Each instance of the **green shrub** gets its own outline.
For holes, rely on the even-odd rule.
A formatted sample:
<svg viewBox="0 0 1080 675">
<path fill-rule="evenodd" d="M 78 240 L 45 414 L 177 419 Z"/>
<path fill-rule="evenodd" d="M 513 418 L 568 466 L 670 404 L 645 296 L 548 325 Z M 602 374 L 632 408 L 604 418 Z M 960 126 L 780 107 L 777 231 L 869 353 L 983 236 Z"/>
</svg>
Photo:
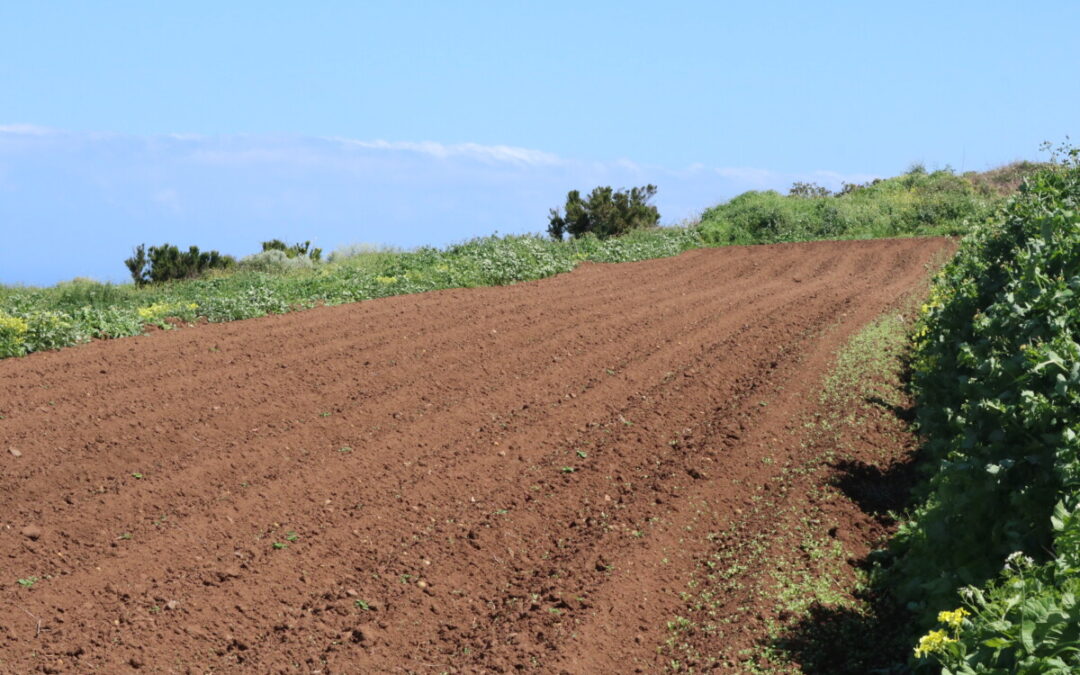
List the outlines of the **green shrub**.
<svg viewBox="0 0 1080 675">
<path fill-rule="evenodd" d="M 30 352 L 57 349 L 67 346 L 89 341 L 91 337 L 89 331 L 64 312 L 46 310 L 33 312 L 24 317 L 27 327 L 24 338 L 26 351 Z"/>
<path fill-rule="evenodd" d="M 897 596 L 931 625 L 935 613 L 955 606 L 962 587 L 970 615 L 960 626 L 926 635 L 935 647 L 921 653 L 940 662 L 948 673 L 1073 672 L 1080 667 L 1076 575 L 1080 567 L 1080 298 L 1080 168 L 1074 161 L 1033 175 L 997 219 L 975 230 L 936 280 L 917 340 L 913 382 L 919 402 L 919 426 L 926 439 L 924 463 L 927 477 L 916 508 L 893 542 L 895 559 L 887 574 Z"/>
<path fill-rule="evenodd" d="M 773 191 L 750 191 L 705 211 L 700 222 L 701 237 L 710 245 L 751 244 L 829 239 L 962 233 L 991 214 L 998 202 L 997 198 L 980 193 L 969 180 L 946 170 L 930 173 L 917 165 L 902 176 L 861 185 L 846 185 L 840 193 L 833 195 L 823 188 L 809 183 L 795 183 L 787 197 Z"/>
<path fill-rule="evenodd" d="M 216 251 L 201 252 L 197 246 L 192 246 L 186 251 L 182 251 L 176 246 L 167 243 L 159 246 L 146 249 L 143 243 L 135 248 L 133 256 L 124 261 L 136 285 L 195 278 L 212 269 L 226 269 L 234 265 L 236 261 L 232 256 L 223 255 Z"/>
<path fill-rule="evenodd" d="M 145 244 L 141 244 L 133 249 L 133 255 L 124 261 L 125 265 L 128 269 L 134 283 L 140 286 L 145 284 L 148 280 L 146 269 L 148 262 Z"/>
<path fill-rule="evenodd" d="M 602 239 L 627 233 L 636 229 L 657 226 L 661 217 L 656 207 L 648 203 L 657 191 L 656 185 L 632 188 L 629 192 L 624 190 L 613 191 L 611 187 L 597 187 L 584 200 L 577 190 L 569 191 L 565 205 L 565 215 L 557 209 L 550 209 L 548 233 L 553 239 L 562 240 L 565 233 L 575 238 L 590 234 Z"/>
<path fill-rule="evenodd" d="M 25 337 L 28 330 L 28 324 L 24 319 L 0 314 L 0 359 L 15 356 L 20 356 L 26 353 Z"/>
</svg>

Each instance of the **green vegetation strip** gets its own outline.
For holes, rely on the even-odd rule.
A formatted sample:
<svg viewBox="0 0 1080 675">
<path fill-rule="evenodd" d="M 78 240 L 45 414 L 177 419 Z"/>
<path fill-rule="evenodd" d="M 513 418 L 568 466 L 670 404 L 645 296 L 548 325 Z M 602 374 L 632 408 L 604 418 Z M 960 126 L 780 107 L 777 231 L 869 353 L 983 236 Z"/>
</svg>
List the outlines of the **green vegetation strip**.
<svg viewBox="0 0 1080 675">
<path fill-rule="evenodd" d="M 48 288 L 0 286 L 0 359 L 106 338 L 140 335 L 148 324 L 169 329 L 173 324 L 201 320 L 222 322 L 296 310 L 437 289 L 497 285 L 542 278 L 571 270 L 582 261 L 622 262 L 669 256 L 700 246 L 826 239 L 925 235 L 962 232 L 988 215 L 1032 164 L 1022 163 L 986 173 L 957 175 L 948 170 L 932 172 L 916 167 L 902 176 L 849 187 L 836 196 L 814 186 L 796 185 L 786 197 L 774 192 L 749 192 L 705 212 L 700 222 L 687 227 L 667 228 L 640 227 L 655 219 L 633 217 L 629 234 L 602 239 L 588 233 L 565 242 L 533 236 L 484 237 L 440 250 L 427 247 L 408 252 L 360 246 L 342 247 L 322 262 L 320 251 L 307 243 L 290 247 L 277 240 L 264 243 L 264 251 L 233 263 L 231 257 L 192 248 L 187 252 L 168 245 L 139 251 L 125 262 L 140 283 L 116 285 L 78 279 Z M 167 282 L 174 267 L 179 275 L 202 274 L 200 278 Z M 152 258 L 161 269 L 144 269 Z M 216 269 L 214 259 L 225 265 Z"/>
<path fill-rule="evenodd" d="M 1080 420 L 1080 150 L 1066 150 L 1063 162 L 1032 177 L 999 217 L 969 234 L 955 259 L 938 275 L 918 336 L 913 378 L 919 404 L 919 426 L 927 441 L 923 461 L 926 477 L 917 506 L 894 542 L 895 562 L 885 575 L 900 599 L 919 615 L 924 634 L 914 647 L 921 662 L 944 673 L 1080 673 Z"/>
<path fill-rule="evenodd" d="M 343 251 L 327 263 L 315 264 L 308 258 L 288 258 L 281 254 L 276 267 L 261 253 L 246 267 L 242 261 L 237 272 L 212 272 L 203 278 L 141 286 L 104 284 L 82 279 L 48 288 L 0 287 L 0 358 L 86 342 L 94 338 L 111 338 L 141 334 L 147 324 L 169 329 L 172 320 L 189 322 L 204 318 L 211 322 L 231 321 L 308 308 L 439 289 L 496 285 L 537 279 L 572 270 L 581 261 L 619 262 L 671 256 L 701 245 L 701 239 L 693 228 L 644 229 L 615 239 L 601 240 L 591 237 L 558 243 L 534 236 L 487 237 L 440 250 L 425 248 L 410 252 L 369 250 Z"/>
</svg>

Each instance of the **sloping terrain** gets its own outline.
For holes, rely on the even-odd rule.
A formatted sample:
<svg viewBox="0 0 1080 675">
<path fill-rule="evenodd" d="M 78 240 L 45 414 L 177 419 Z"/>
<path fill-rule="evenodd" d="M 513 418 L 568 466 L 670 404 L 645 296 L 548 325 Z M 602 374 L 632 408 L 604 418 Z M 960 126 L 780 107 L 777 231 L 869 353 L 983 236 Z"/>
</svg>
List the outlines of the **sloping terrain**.
<svg viewBox="0 0 1080 675">
<path fill-rule="evenodd" d="M 693 251 L 674 258 L 615 265 L 586 265 L 569 274 L 514 286 L 433 292 L 106 342 L 0 362 L 0 672 L 118 672 L 139 667 L 154 672 L 621 672 L 658 670 L 665 625 L 698 561 L 716 548 L 707 535 L 736 519 L 785 463 L 786 437 L 812 407 L 833 353 L 844 340 L 926 278 L 928 262 L 954 246 L 942 238 L 735 247 Z"/>
</svg>

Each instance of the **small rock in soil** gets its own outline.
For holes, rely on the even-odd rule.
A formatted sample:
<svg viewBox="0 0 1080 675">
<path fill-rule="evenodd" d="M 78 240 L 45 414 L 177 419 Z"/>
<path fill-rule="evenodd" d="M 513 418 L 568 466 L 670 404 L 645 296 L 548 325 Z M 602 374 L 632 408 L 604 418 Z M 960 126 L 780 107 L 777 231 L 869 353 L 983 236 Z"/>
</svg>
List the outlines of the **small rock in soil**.
<svg viewBox="0 0 1080 675">
<path fill-rule="evenodd" d="M 43 532 L 42 532 L 41 528 L 35 525 L 28 525 L 21 530 L 21 534 L 26 537 L 30 539 L 35 541 L 41 537 Z"/>
</svg>

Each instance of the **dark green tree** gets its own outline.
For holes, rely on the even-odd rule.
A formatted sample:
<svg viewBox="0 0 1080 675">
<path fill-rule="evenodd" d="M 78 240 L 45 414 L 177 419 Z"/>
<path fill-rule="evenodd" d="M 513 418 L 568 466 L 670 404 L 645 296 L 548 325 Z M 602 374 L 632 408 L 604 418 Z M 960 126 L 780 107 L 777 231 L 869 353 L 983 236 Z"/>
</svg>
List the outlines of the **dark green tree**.
<svg viewBox="0 0 1080 675">
<path fill-rule="evenodd" d="M 548 232 L 553 239 L 561 240 L 568 233 L 573 239 L 589 233 L 601 238 L 621 235 L 635 229 L 656 226 L 661 218 L 656 207 L 649 204 L 649 200 L 656 194 L 657 188 L 651 185 L 616 191 L 609 186 L 596 187 L 584 200 L 576 189 L 568 193 L 563 213 L 558 209 L 550 209 Z"/>
<path fill-rule="evenodd" d="M 147 249 L 144 243 L 134 248 L 132 257 L 124 261 L 136 284 L 157 283 L 171 280 L 193 278 L 200 276 L 210 269 L 227 269 L 236 263 L 232 256 L 221 254 L 217 251 L 202 252 L 197 246 L 192 246 L 186 251 L 182 251 L 176 246 L 167 243 L 160 246 L 152 246 Z"/>
<path fill-rule="evenodd" d="M 141 244 L 133 249 L 133 256 L 124 261 L 136 285 L 141 286 L 146 284 L 148 280 L 146 271 L 147 261 L 145 244 Z"/>
</svg>

